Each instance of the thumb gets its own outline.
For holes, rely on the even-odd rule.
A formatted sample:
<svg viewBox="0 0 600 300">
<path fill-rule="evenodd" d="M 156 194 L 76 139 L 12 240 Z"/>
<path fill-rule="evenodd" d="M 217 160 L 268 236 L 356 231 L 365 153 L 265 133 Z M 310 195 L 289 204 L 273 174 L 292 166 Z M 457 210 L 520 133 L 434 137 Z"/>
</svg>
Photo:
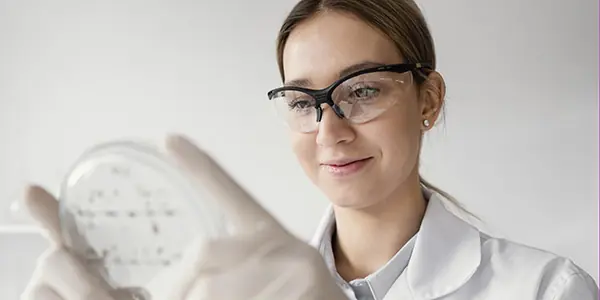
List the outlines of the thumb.
<svg viewBox="0 0 600 300">
<path fill-rule="evenodd" d="M 53 196 L 42 187 L 33 185 L 35 186 L 29 186 L 26 191 L 25 204 L 26 207 L 33 219 L 40 225 L 50 241 L 58 245 L 63 245 L 63 240 L 60 227 L 59 214 L 59 204 L 55 197 Z"/>
<path fill-rule="evenodd" d="M 247 230 L 252 231 L 263 226 L 279 226 L 278 222 L 246 191 L 223 169 L 207 154 L 183 136 L 175 135 L 167 137 L 166 148 L 168 152 L 184 170 L 189 172 L 196 183 L 198 183 L 200 188 L 206 191 L 216 200 L 217 204 L 225 213 L 229 222 L 231 222 L 236 230 Z"/>
</svg>

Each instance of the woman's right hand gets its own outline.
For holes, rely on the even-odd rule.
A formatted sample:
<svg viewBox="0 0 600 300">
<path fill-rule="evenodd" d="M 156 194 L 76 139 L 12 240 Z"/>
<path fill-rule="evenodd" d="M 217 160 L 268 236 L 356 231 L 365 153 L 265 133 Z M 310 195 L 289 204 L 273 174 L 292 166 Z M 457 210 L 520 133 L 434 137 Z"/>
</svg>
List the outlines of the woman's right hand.
<svg viewBox="0 0 600 300">
<path fill-rule="evenodd" d="M 41 187 L 33 186 L 28 188 L 25 199 L 26 205 L 31 215 L 41 228 L 51 244 L 50 248 L 44 252 L 38 260 L 34 273 L 25 291 L 21 296 L 21 300 L 115 300 L 109 293 L 105 283 L 100 279 L 95 277 L 88 272 L 83 264 L 65 248 L 59 224 L 58 201 L 49 193 Z"/>
</svg>

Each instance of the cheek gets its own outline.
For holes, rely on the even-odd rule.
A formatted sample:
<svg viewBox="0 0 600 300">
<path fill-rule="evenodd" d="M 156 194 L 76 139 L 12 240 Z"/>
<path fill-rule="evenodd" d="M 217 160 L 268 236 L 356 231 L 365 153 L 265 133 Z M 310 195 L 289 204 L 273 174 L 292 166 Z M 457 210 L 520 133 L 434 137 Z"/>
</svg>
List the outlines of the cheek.
<svg viewBox="0 0 600 300">
<path fill-rule="evenodd" d="M 401 168 L 405 165 L 409 165 L 416 162 L 420 146 L 421 131 L 420 120 L 420 114 L 415 100 L 410 102 L 400 103 L 393 107 L 385 117 L 372 126 L 368 135 L 372 137 L 372 143 L 379 144 L 384 165 L 392 166 L 392 168 Z"/>
<path fill-rule="evenodd" d="M 292 149 L 298 160 L 300 164 L 307 174 L 310 175 L 314 172 L 315 167 L 317 163 L 316 152 L 316 144 L 314 134 L 305 134 L 293 132 L 290 132 L 290 141 Z"/>
</svg>

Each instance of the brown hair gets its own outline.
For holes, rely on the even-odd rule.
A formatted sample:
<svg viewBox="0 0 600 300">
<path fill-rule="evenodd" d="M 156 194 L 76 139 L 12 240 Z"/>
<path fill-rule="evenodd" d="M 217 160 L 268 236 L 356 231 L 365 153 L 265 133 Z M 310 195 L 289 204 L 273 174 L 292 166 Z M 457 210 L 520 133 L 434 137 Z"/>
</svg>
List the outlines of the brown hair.
<svg viewBox="0 0 600 300">
<path fill-rule="evenodd" d="M 283 58 L 285 46 L 291 32 L 301 23 L 320 13 L 331 11 L 337 11 L 352 14 L 384 33 L 395 44 L 397 49 L 407 63 L 428 63 L 432 70 L 436 70 L 436 59 L 434 42 L 426 21 L 420 9 L 413 0 L 300 0 L 294 7 L 282 25 L 277 38 L 277 60 L 282 81 L 285 81 Z M 467 221 L 474 223 L 468 217 L 474 217 L 476 222 L 480 220 L 468 211 L 451 195 L 421 178 L 421 185 L 427 189 L 435 192 L 441 195 L 462 212 L 467 213 Z M 417 84 L 423 84 L 428 76 L 419 72 L 415 77 Z"/>
<path fill-rule="evenodd" d="M 421 11 L 413 0 L 301 0 L 294 7 L 282 25 L 277 40 L 277 59 L 282 80 L 285 81 L 284 75 L 283 54 L 286 43 L 291 32 L 301 23 L 320 13 L 331 11 L 339 11 L 349 13 L 360 18 L 365 22 L 373 26 L 385 34 L 393 41 L 400 53 L 405 59 L 407 63 L 428 63 L 434 71 L 436 64 L 434 43 L 427 24 Z M 425 80 L 417 75 L 417 82 L 421 83 Z"/>
</svg>

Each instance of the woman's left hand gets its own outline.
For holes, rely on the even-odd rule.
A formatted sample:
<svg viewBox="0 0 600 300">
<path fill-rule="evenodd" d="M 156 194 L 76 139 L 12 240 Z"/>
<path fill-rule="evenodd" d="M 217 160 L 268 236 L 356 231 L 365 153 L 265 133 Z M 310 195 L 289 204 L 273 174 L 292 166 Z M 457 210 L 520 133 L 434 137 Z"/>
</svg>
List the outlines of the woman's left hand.
<svg viewBox="0 0 600 300">
<path fill-rule="evenodd" d="M 182 136 L 173 136 L 167 139 L 167 151 L 182 167 L 191 174 L 195 181 L 211 194 L 219 203 L 234 227 L 236 234 L 192 247 L 193 251 L 189 252 L 182 261 L 182 276 L 174 286 L 168 299 L 182 299 L 241 300 L 258 299 L 262 300 L 279 299 L 293 300 L 298 299 L 314 299 L 343 300 L 348 299 L 336 285 L 319 253 L 312 247 L 293 236 L 224 171 L 213 159 Z"/>
</svg>

